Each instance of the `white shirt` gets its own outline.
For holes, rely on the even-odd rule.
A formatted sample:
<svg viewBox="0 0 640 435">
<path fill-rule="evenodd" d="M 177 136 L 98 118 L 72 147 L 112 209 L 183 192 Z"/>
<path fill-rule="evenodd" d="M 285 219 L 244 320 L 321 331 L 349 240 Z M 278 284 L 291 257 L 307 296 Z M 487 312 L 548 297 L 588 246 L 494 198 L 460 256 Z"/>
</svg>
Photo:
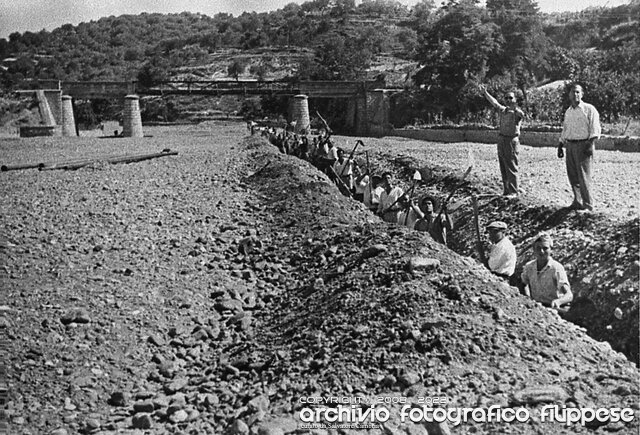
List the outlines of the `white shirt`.
<svg viewBox="0 0 640 435">
<path fill-rule="evenodd" d="M 344 176 L 342 177 L 351 176 L 353 173 L 353 161 L 345 158 L 342 164 L 337 160 L 334 164 L 334 170 L 338 176 Z"/>
<path fill-rule="evenodd" d="M 392 211 L 388 209 L 394 204 L 395 204 L 394 208 L 399 208 L 398 199 L 405 193 L 402 189 L 398 187 L 393 187 L 389 193 L 387 194 L 386 190 L 383 189 L 383 192 L 381 193 L 380 200 L 378 208 L 378 213 L 385 211 Z"/>
<path fill-rule="evenodd" d="M 499 242 L 493 245 L 490 251 L 488 262 L 489 267 L 493 272 L 504 275 L 511 276 L 515 272 L 516 260 L 517 257 L 515 248 L 511 241 L 507 237 L 503 237 Z"/>
<path fill-rule="evenodd" d="M 334 145 L 333 147 L 329 148 L 327 154 L 327 158 L 330 159 L 337 160 L 338 158 L 338 154 L 337 149 Z"/>
<path fill-rule="evenodd" d="M 363 201 L 365 205 L 369 208 L 379 205 L 381 195 L 384 190 L 381 186 L 375 188 L 370 190 L 367 182 L 367 185 L 364 190 L 364 194 Z"/>
<path fill-rule="evenodd" d="M 544 304 L 550 305 L 554 300 L 559 298 L 566 294 L 564 287 L 570 288 L 569 282 L 564 267 L 556 261 L 550 258 L 548 263 L 541 271 L 537 271 L 537 265 L 535 259 L 526 264 L 521 275 L 521 279 L 524 284 L 529 286 L 531 298 Z"/>
<path fill-rule="evenodd" d="M 368 191 L 369 176 L 365 175 L 356 186 L 356 193 L 366 195 L 365 191 Z"/>
<path fill-rule="evenodd" d="M 566 110 L 563 123 L 563 127 L 560 139 L 563 143 L 569 140 L 585 140 L 593 138 L 599 138 L 601 134 L 601 129 L 598 112 L 593 105 L 581 101 L 578 106 L 574 108 L 571 106 Z"/>
</svg>

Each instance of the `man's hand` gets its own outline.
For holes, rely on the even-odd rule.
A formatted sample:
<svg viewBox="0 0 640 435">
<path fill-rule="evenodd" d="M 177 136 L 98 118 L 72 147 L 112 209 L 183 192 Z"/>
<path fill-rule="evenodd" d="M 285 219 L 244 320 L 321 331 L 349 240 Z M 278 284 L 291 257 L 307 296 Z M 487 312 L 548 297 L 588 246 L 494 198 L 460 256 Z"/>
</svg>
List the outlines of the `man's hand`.
<svg viewBox="0 0 640 435">
<path fill-rule="evenodd" d="M 557 154 L 558 158 L 564 158 L 565 154 L 564 155 L 564 150 L 562 144 L 559 144 L 557 150 Z"/>
<path fill-rule="evenodd" d="M 556 299 L 551 302 L 551 308 L 557 309 L 560 308 L 561 304 L 560 299 Z"/>
<path fill-rule="evenodd" d="M 585 149 L 584 154 L 587 156 L 591 156 L 594 154 L 595 148 L 595 140 L 593 139 L 591 139 L 587 148 Z"/>
</svg>

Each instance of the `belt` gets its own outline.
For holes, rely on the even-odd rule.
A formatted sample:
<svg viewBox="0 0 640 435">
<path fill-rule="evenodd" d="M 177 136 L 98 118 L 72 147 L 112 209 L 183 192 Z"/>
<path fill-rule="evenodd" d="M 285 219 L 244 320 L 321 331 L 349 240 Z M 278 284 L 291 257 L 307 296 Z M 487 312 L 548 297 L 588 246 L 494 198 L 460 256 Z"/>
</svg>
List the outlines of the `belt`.
<svg viewBox="0 0 640 435">
<path fill-rule="evenodd" d="M 567 142 L 573 143 L 578 142 L 582 142 L 590 140 L 588 139 L 590 138 L 586 138 L 584 139 L 567 139 Z"/>
<path fill-rule="evenodd" d="M 518 133 L 517 135 L 509 135 L 499 134 L 499 136 L 509 138 L 514 138 L 519 137 Z"/>
</svg>

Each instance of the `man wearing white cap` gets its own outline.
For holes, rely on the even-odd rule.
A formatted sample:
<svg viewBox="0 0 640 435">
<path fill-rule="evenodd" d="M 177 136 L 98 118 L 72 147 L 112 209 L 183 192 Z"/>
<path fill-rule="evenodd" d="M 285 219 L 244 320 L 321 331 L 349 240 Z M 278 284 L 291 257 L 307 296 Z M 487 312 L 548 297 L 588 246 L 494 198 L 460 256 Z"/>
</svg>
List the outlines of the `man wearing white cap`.
<svg viewBox="0 0 640 435">
<path fill-rule="evenodd" d="M 512 243 L 506 235 L 506 231 L 508 227 L 506 223 L 499 221 L 495 221 L 490 223 L 487 227 L 489 234 L 489 238 L 492 244 L 488 259 L 488 267 L 494 274 L 508 279 L 514 274 L 517 256 L 515 248 Z"/>
<path fill-rule="evenodd" d="M 549 234 L 543 232 L 538 235 L 533 245 L 534 252 L 536 259 L 529 262 L 525 265 L 521 277 L 522 281 L 525 285 L 525 294 L 535 300 L 543 304 L 552 308 L 559 309 L 572 301 L 573 297 L 565 270 L 563 266 L 551 257 L 551 249 L 553 246 L 553 241 Z"/>
</svg>

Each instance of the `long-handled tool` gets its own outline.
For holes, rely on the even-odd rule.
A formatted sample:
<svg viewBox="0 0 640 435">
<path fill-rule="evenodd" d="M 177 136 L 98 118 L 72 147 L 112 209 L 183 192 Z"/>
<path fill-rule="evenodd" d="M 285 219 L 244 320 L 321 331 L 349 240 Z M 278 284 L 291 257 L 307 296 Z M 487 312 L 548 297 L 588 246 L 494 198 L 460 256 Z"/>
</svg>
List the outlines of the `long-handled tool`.
<svg viewBox="0 0 640 435">
<path fill-rule="evenodd" d="M 368 151 L 365 151 L 366 161 L 366 172 L 369 178 L 368 186 L 369 194 L 369 198 L 371 198 L 371 200 L 373 196 L 372 187 L 372 177 L 370 169 L 369 156 Z"/>
<path fill-rule="evenodd" d="M 440 218 L 442 214 L 444 209 L 446 208 L 446 204 L 451 200 L 455 193 L 457 189 L 458 189 L 463 185 L 465 180 L 472 170 L 473 168 L 473 164 L 468 167 L 461 180 L 454 188 L 449 195 L 442 204 L 440 208 L 440 210 L 436 218 L 437 222 Z"/>
<path fill-rule="evenodd" d="M 317 110 L 316 113 L 317 115 L 323 123 L 325 127 L 326 132 L 327 130 L 328 138 L 333 133 L 327 122 Z"/>
<path fill-rule="evenodd" d="M 478 199 L 476 195 L 472 195 L 472 199 L 474 215 L 474 221 L 473 219 L 476 235 L 476 249 L 478 253 L 481 263 L 488 267 L 488 264 L 482 244 L 479 222 L 479 212 Z"/>
<path fill-rule="evenodd" d="M 351 152 L 347 161 L 347 162 L 352 160 L 359 145 L 363 145 L 364 147 L 364 143 L 360 140 L 357 140 L 355 145 Z M 343 165 L 341 170 L 340 177 L 342 177 L 346 168 L 347 164 Z"/>
<path fill-rule="evenodd" d="M 332 174 L 335 178 L 337 183 L 344 191 L 343 193 L 347 196 L 351 198 L 352 196 L 350 189 L 346 185 L 342 179 L 337 174 L 332 166 L 328 166 L 328 168 Z"/>
<path fill-rule="evenodd" d="M 420 171 L 416 170 L 414 173 L 413 178 L 413 183 L 410 189 L 409 190 L 408 196 L 410 197 L 413 193 L 418 182 L 422 180 L 421 176 Z M 383 210 L 382 214 L 386 213 L 387 212 L 393 208 L 400 200 L 404 195 L 401 195 L 400 197 L 396 199 L 393 204 L 384 210 Z"/>
</svg>

